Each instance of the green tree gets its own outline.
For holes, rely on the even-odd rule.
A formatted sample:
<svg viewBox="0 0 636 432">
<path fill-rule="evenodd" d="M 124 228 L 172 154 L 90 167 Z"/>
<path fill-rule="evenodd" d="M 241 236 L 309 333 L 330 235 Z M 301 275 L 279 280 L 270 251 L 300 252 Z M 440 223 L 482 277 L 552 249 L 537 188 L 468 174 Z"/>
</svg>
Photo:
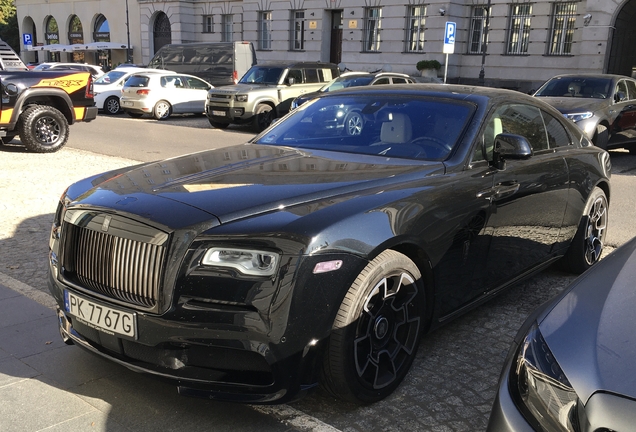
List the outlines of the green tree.
<svg viewBox="0 0 636 432">
<path fill-rule="evenodd" d="M 18 53 L 20 49 L 20 36 L 17 19 L 16 9 L 14 0 L 0 0 L 0 38 L 6 42 Z"/>
</svg>

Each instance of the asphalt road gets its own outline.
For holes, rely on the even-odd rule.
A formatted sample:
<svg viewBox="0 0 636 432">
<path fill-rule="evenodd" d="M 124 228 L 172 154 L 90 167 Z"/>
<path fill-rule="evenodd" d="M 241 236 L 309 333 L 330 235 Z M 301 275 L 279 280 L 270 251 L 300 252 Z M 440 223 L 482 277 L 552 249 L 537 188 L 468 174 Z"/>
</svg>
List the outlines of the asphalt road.
<svg viewBox="0 0 636 432">
<path fill-rule="evenodd" d="M 291 405 L 291 409 L 343 431 L 484 431 L 495 394 L 498 377 L 509 345 L 518 328 L 532 310 L 562 290 L 574 277 L 554 269 L 548 269 L 424 338 L 409 376 L 392 396 L 372 406 L 356 406 L 334 400 L 319 390 Z M 205 117 L 184 117 L 163 121 L 131 119 L 125 116 L 99 117 L 93 123 L 73 125 L 67 147 L 95 153 L 73 153 L 74 162 L 87 164 L 86 171 L 103 171 L 104 155 L 127 159 L 109 159 L 111 165 L 131 164 L 135 161 L 149 161 L 176 156 L 180 154 L 245 142 L 254 135 L 248 128 L 234 127 L 223 131 L 210 128 Z M 632 191 L 636 190 L 636 156 L 615 150 L 611 154 L 613 169 L 608 251 L 636 235 L 636 225 L 632 221 L 635 200 Z M 40 268 L 30 271 L 31 262 L 21 262 L 22 250 L 39 247 L 40 239 L 32 246 L 31 233 L 43 236 L 41 247 L 46 248 L 46 233 L 40 233 L 49 222 L 51 213 L 35 219 L 36 227 L 23 223 L 9 238 L 4 251 L 0 250 L 0 270 L 25 283 L 45 291 Z M 0 151 L 6 163 L 14 156 L 35 161 L 53 160 L 62 165 L 66 162 L 65 150 L 50 156 L 22 154 L 20 148 L 13 147 Z M 25 182 L 43 177 L 36 162 L 20 168 L 20 178 Z M 43 196 L 59 196 L 61 189 L 58 182 L 43 182 L 38 187 Z M 194 418 L 202 408 L 201 404 L 184 402 L 179 409 L 190 410 Z M 225 410 L 225 405 L 209 402 L 205 409 L 221 412 Z M 4 195 L 3 180 L 7 186 L 11 180 L 0 177 L 0 190 Z M 9 200 L 25 199 L 12 190 Z M 168 397 L 159 391 L 155 397 L 168 403 Z M 126 383 L 114 383 L 122 392 L 126 392 Z M 8 251 L 13 260 L 8 265 L 3 254 Z M 53 175 L 62 176 L 65 167 L 61 166 Z M 157 412 L 156 416 L 169 416 L 171 413 Z M 265 411 L 275 417 L 275 411 Z"/>
</svg>

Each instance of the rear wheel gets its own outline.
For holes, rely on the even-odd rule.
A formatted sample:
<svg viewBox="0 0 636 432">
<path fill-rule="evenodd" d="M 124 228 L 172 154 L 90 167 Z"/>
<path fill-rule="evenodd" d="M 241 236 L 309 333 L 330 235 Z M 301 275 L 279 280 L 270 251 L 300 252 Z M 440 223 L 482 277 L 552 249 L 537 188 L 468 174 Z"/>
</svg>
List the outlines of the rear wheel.
<svg viewBox="0 0 636 432">
<path fill-rule="evenodd" d="M 596 187 L 589 196 L 585 209 L 576 234 L 566 254 L 563 259 L 567 269 L 576 274 L 582 273 L 600 260 L 604 245 L 608 222 L 608 202 L 605 194 L 602 189 Z"/>
<path fill-rule="evenodd" d="M 259 132 L 267 128 L 271 124 L 274 119 L 274 113 L 273 109 L 270 105 L 264 104 L 259 104 L 256 108 L 254 115 L 253 125 L 255 130 Z"/>
<path fill-rule="evenodd" d="M 120 102 L 119 98 L 115 96 L 110 96 L 112 97 L 107 98 L 104 103 L 104 112 L 109 115 L 113 115 L 118 114 L 121 110 Z"/>
<path fill-rule="evenodd" d="M 162 120 L 166 119 L 170 116 L 172 112 L 172 108 L 170 104 L 166 100 L 161 100 L 155 104 L 153 111 L 154 118 L 158 120 Z"/>
<path fill-rule="evenodd" d="M 394 391 L 406 375 L 415 357 L 420 338 L 424 313 L 424 295 L 420 273 L 416 265 L 406 256 L 396 251 L 387 250 L 371 261 L 357 277 L 344 298 L 334 321 L 322 368 L 322 384 L 333 396 L 358 403 L 369 403 L 381 400 Z"/>
<path fill-rule="evenodd" d="M 25 109 L 20 116 L 19 127 L 19 134 L 22 142 L 28 150 L 40 153 L 46 153 L 55 152 L 61 149 L 67 142 L 69 135 L 69 128 L 67 119 L 58 109 L 45 105 L 33 105 Z"/>
</svg>

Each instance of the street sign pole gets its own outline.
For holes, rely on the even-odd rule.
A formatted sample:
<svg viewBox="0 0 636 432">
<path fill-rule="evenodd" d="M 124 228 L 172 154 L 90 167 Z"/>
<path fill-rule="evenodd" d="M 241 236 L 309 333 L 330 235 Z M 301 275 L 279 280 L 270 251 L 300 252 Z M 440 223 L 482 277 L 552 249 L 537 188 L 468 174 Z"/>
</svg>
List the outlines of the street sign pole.
<svg viewBox="0 0 636 432">
<path fill-rule="evenodd" d="M 449 55 L 454 53 L 455 40 L 456 32 L 456 22 L 446 22 L 445 29 L 444 42 L 443 51 L 446 55 L 445 63 L 444 80 L 444 84 L 446 84 L 447 74 L 448 69 Z"/>
</svg>

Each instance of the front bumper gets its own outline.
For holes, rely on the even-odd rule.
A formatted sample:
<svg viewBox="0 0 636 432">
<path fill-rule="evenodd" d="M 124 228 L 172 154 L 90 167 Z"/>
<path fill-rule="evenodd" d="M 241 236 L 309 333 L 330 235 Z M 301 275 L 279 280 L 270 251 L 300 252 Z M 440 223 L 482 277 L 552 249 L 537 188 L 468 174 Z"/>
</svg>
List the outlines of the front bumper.
<svg viewBox="0 0 636 432">
<path fill-rule="evenodd" d="M 213 101 L 207 101 L 205 107 L 205 113 L 209 119 L 216 122 L 237 123 L 237 124 L 246 123 L 252 120 L 254 114 L 252 110 L 247 110 L 245 107 L 235 106 L 231 103 L 226 102 L 224 103 L 216 103 Z"/>
</svg>

